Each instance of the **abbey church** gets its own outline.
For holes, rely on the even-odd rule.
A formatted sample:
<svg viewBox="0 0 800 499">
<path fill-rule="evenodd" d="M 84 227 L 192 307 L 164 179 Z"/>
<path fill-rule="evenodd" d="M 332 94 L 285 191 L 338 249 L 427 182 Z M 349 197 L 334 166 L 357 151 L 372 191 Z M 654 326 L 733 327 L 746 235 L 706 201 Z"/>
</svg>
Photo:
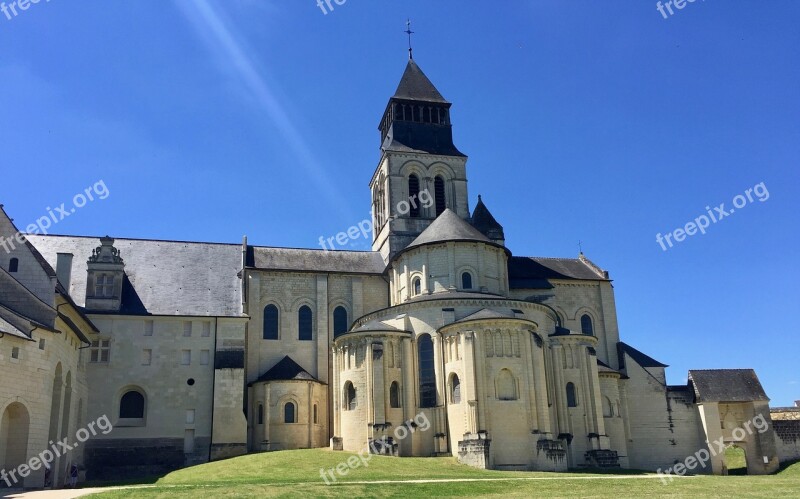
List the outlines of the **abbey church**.
<svg viewBox="0 0 800 499">
<path fill-rule="evenodd" d="M 19 234 L 5 209 L 0 210 L 0 236 L 21 242 L 0 255 L 0 464 L 10 470 L 104 415 L 113 423 L 113 431 L 96 435 L 53 461 L 51 483 L 60 483 L 72 462 L 91 478 L 112 478 L 155 473 L 247 453 L 318 447 L 402 456 L 453 456 L 466 465 L 489 469 L 560 471 L 575 468 L 666 469 L 720 440 L 744 449 L 749 473 L 771 473 L 785 460 L 800 458 L 800 439 L 787 437 L 771 417 L 769 400 L 753 370 L 690 370 L 686 385 L 667 385 L 664 364 L 635 348 L 636 338 L 620 338 L 611 275 L 582 253 L 576 258 L 525 257 L 525 248 L 506 248 L 504 230 L 482 199 L 469 196 L 467 157 L 454 143 L 450 104 L 411 58 L 380 120 L 381 153 L 370 180 L 373 220 L 372 251 L 327 251 L 230 244 L 127 239 L 108 226 L 103 237 Z M 723 454 L 715 454 L 692 472 L 724 474 L 727 469 Z M 23 478 L 25 488 L 45 485 L 44 467 Z M 764 431 L 736 431 L 759 419 L 766 422 Z M 426 431 L 414 427 L 421 414 L 431 425 Z"/>
</svg>

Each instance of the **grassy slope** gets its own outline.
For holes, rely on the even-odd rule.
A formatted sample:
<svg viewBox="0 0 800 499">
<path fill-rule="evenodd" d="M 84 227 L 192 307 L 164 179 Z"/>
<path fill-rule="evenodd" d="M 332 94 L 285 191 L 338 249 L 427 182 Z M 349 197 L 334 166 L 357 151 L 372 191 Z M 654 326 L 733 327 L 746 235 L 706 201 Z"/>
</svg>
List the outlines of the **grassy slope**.
<svg viewBox="0 0 800 499">
<path fill-rule="evenodd" d="M 229 460 L 206 464 L 174 472 L 158 480 L 154 488 L 114 491 L 91 497 L 102 499 L 135 498 L 196 498 L 200 495 L 211 497 L 413 497 L 435 496 L 465 497 L 477 495 L 515 497 L 547 496 L 556 497 L 686 497 L 709 496 L 792 497 L 800 491 L 800 462 L 773 476 L 753 477 L 695 477 L 676 480 L 667 486 L 656 478 L 642 478 L 635 475 L 607 475 L 549 473 L 507 472 L 477 470 L 457 464 L 452 458 L 391 458 L 374 456 L 365 467 L 359 467 L 337 481 L 335 486 L 325 485 L 320 476 L 320 468 L 332 468 L 354 454 L 322 450 L 302 450 L 249 455 Z M 521 478 L 546 478 L 547 479 L 421 484 L 357 484 L 352 482 L 384 480 L 483 478 Z"/>
</svg>

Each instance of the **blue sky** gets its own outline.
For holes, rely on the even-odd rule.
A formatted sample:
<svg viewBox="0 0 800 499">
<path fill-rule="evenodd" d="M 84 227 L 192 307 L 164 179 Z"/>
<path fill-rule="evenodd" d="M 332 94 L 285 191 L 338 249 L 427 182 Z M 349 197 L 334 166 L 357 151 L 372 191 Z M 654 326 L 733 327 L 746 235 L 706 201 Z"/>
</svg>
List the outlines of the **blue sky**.
<svg viewBox="0 0 800 499">
<path fill-rule="evenodd" d="M 407 62 L 405 19 L 413 18 L 415 59 L 451 103 L 456 145 L 467 154 L 471 207 L 479 193 L 506 231 L 508 245 L 515 255 L 576 257 L 579 239 L 587 256 L 611 273 L 615 286 L 622 339 L 667 364 L 670 383 L 683 383 L 690 368 L 755 368 L 775 406 L 800 399 L 799 338 L 791 319 L 798 310 L 798 217 L 800 137 L 800 59 L 799 2 L 694 1 L 664 20 L 653 1 L 508 1 L 502 2 L 350 0 L 324 15 L 314 0 L 83 1 L 44 0 L 10 18 L 0 13 L 0 174 L 0 200 L 22 228 L 101 179 L 111 195 L 89 203 L 50 229 L 56 233 L 239 243 L 245 233 L 252 244 L 317 248 L 319 236 L 331 237 L 369 215 L 368 183 L 378 160 L 378 122 Z M 728 210 L 734 197 L 763 182 L 770 197 L 754 201 L 664 252 L 654 237 L 681 227 L 723 202 Z M 365 239 L 351 247 L 367 249 Z"/>
</svg>

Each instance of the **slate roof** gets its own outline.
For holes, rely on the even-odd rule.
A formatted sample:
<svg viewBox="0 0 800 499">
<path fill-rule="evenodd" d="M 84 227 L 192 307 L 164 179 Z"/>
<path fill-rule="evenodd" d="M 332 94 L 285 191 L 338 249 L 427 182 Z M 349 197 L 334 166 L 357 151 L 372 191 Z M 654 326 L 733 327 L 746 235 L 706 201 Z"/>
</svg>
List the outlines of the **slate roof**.
<svg viewBox="0 0 800 499">
<path fill-rule="evenodd" d="M 373 320 L 353 330 L 356 331 L 380 331 L 399 332 L 403 332 L 403 330 L 387 324 L 381 321 Z"/>
<path fill-rule="evenodd" d="M 4 310 L 0 309 L 0 333 L 5 334 L 27 340 L 32 340 L 29 331 L 24 331 L 17 327 L 13 324 L 3 318 L 3 311 Z"/>
<path fill-rule="evenodd" d="M 561 279 L 606 281 L 610 280 L 604 275 L 599 273 L 592 267 L 579 258 L 554 258 L 511 256 L 508 261 L 509 283 L 511 289 L 548 289 L 551 285 L 546 285 L 548 279 Z"/>
<path fill-rule="evenodd" d="M 0 268 L 0 316 L 26 335 L 30 336 L 34 326 L 40 326 L 51 330 L 55 328 L 56 309 L 43 301 L 4 269 Z"/>
<path fill-rule="evenodd" d="M 413 59 L 409 59 L 408 63 L 393 98 L 400 99 L 442 103 L 448 103 L 424 73 Z"/>
<path fill-rule="evenodd" d="M 482 198 L 479 194 L 477 203 L 470 219 L 471 225 L 481 232 L 484 235 L 490 239 L 505 239 L 502 225 L 499 224 L 482 201 Z"/>
<path fill-rule="evenodd" d="M 245 354 L 244 350 L 220 350 L 215 353 L 215 369 L 231 369 L 244 368 L 245 362 Z"/>
<path fill-rule="evenodd" d="M 248 246 L 246 266 L 250 268 L 269 270 L 286 270 L 306 272 L 338 273 L 382 275 L 386 266 L 380 253 L 369 251 L 330 251 L 305 249 L 267 247 Z"/>
<path fill-rule="evenodd" d="M 689 370 L 688 385 L 693 388 L 696 402 L 732 402 L 765 401 L 769 400 L 754 370 L 750 369 L 713 369 L 709 370 Z"/>
<path fill-rule="evenodd" d="M 491 241 L 484 235 L 454 212 L 448 208 L 441 214 L 413 241 L 404 249 L 406 250 L 428 244 L 452 241 L 467 241 L 482 242 L 497 245 Z"/>
<path fill-rule="evenodd" d="M 241 316 L 241 281 L 237 275 L 242 266 L 242 252 L 240 244 L 227 244 L 116 238 L 113 246 L 120 250 L 125 262 L 121 314 L 128 315 L 230 316 Z M 56 265 L 57 253 L 73 253 L 73 259 L 69 294 L 79 306 L 85 306 L 87 271 L 87 261 L 96 247 L 100 245 L 99 237 L 44 235 L 27 235 L 31 242 L 51 265 Z"/>
<path fill-rule="evenodd" d="M 624 354 L 626 354 L 642 367 L 653 367 L 664 368 L 669 366 L 662 363 L 623 342 L 618 342 L 617 345 L 619 360 L 621 368 L 625 368 L 624 363 Z"/>
<path fill-rule="evenodd" d="M 269 381 L 285 381 L 292 380 L 313 381 L 320 382 L 288 356 L 285 357 L 255 381 L 254 383 Z"/>
<path fill-rule="evenodd" d="M 598 368 L 598 372 L 612 373 L 621 375 L 623 374 L 619 371 L 612 368 L 603 362 L 598 359 L 597 362 Z"/>
<path fill-rule="evenodd" d="M 516 317 L 514 313 L 510 311 L 506 311 L 492 310 L 484 308 L 474 313 L 455 322 L 459 323 L 477 320 L 492 319 L 503 319 L 514 318 Z"/>
</svg>

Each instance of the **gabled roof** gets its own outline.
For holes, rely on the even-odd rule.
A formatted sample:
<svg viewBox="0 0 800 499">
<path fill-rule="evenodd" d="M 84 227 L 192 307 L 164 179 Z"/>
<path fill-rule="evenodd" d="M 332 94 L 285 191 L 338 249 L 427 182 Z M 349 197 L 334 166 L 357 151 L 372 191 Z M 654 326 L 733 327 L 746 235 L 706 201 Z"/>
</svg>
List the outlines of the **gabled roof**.
<svg viewBox="0 0 800 499">
<path fill-rule="evenodd" d="M 242 267 L 242 244 L 227 244 L 116 238 L 114 244 L 125 258 L 125 274 L 123 282 L 121 314 L 126 315 L 224 316 L 242 316 L 241 281 L 237 275 Z M 27 235 L 31 242 L 51 264 L 56 265 L 58 253 L 73 253 L 73 259 L 69 294 L 78 306 L 85 306 L 87 275 L 87 261 L 96 247 L 100 245 L 100 237 L 45 235 Z"/>
<path fill-rule="evenodd" d="M 471 225 L 474 227 L 487 237 L 491 239 L 505 239 L 502 225 L 499 224 L 482 201 L 482 198 L 479 194 L 478 200 L 470 220 Z"/>
<path fill-rule="evenodd" d="M 754 370 L 750 369 L 713 369 L 709 370 L 689 370 L 688 383 L 693 389 L 696 402 L 732 402 L 765 401 L 769 400 Z"/>
<path fill-rule="evenodd" d="M 553 258 L 513 256 L 508 260 L 509 283 L 511 289 L 525 289 L 544 288 L 542 280 L 551 279 L 567 279 L 608 281 L 607 277 L 599 273 L 592 267 L 579 258 Z"/>
<path fill-rule="evenodd" d="M 246 266 L 252 268 L 268 270 L 281 270 L 306 272 L 364 274 L 381 275 L 385 269 L 385 263 L 380 253 L 371 251 L 332 251 L 306 249 L 248 246 Z"/>
<path fill-rule="evenodd" d="M 288 356 L 286 356 L 274 366 L 256 380 L 254 383 L 270 381 L 286 381 L 290 380 L 313 381 L 320 382 Z"/>
<path fill-rule="evenodd" d="M 450 209 L 448 208 L 443 212 L 405 249 L 409 249 L 427 244 L 438 243 L 452 241 L 471 241 L 495 244 L 485 236 Z"/>
<path fill-rule="evenodd" d="M 621 368 L 625 368 L 624 361 L 624 354 L 626 354 L 642 367 L 652 367 L 663 368 L 668 367 L 668 365 L 661 363 L 638 350 L 623 342 L 618 342 L 617 345 Z"/>
<path fill-rule="evenodd" d="M 408 63 L 393 98 L 398 99 L 422 101 L 440 103 L 448 103 L 423 72 L 413 59 L 409 59 Z"/>
</svg>

